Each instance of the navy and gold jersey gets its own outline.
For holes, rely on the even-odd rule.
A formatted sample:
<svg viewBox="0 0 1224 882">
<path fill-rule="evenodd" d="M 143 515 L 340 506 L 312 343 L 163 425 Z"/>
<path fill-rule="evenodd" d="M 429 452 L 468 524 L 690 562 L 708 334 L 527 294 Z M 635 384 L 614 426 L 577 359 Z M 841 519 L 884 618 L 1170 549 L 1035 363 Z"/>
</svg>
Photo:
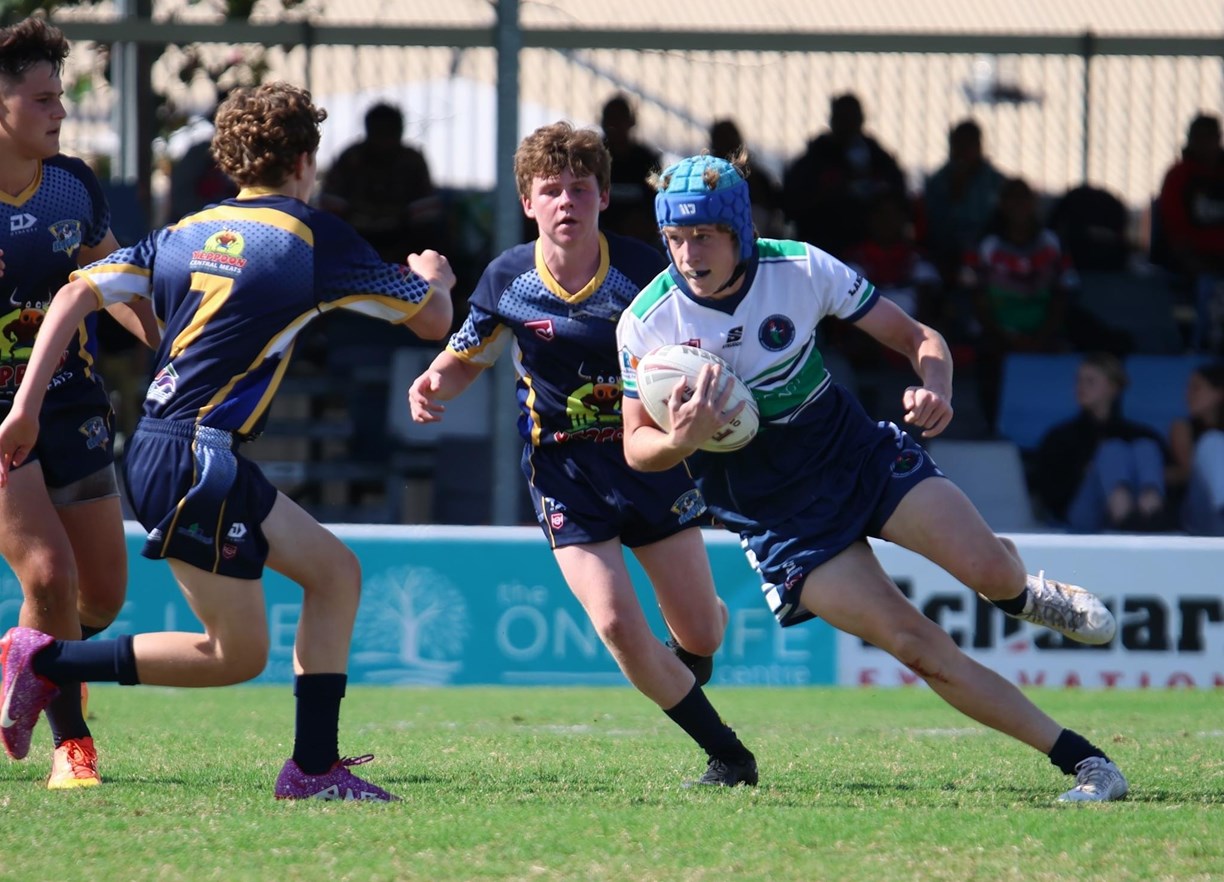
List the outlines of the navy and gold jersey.
<svg viewBox="0 0 1224 882">
<path fill-rule="evenodd" d="M 347 309 L 397 323 L 412 319 L 432 292 L 429 283 L 405 267 L 384 263 L 346 222 L 290 197 L 253 189 L 190 216 L 78 272 L 88 280 L 104 305 L 150 298 L 163 334 L 143 408 L 144 416 L 165 420 L 186 421 L 247 436 L 259 433 L 299 335 L 314 317 L 335 309 Z"/>
<path fill-rule="evenodd" d="M 470 314 L 448 343 L 448 350 L 462 360 L 485 367 L 492 364 L 513 338 L 521 435 L 534 446 L 577 440 L 620 441 L 622 434 L 622 391 L 615 336 L 619 316 L 642 288 L 667 266 L 660 252 L 637 240 L 601 233 L 599 269 L 583 290 L 571 295 L 560 286 L 545 265 L 539 240 L 511 248 L 494 260 L 485 271 L 469 301 Z"/>
<path fill-rule="evenodd" d="M 0 244 L 6 268 L 0 278 L 0 410 L 10 405 L 22 380 L 42 321 L 51 300 L 77 267 L 80 249 L 100 245 L 110 228 L 110 211 L 95 175 L 82 160 L 57 155 L 42 162 L 33 182 L 16 197 L 0 191 Z M 74 399 L 94 392 L 93 359 L 87 348 L 90 342 L 85 323 L 77 331 L 51 381 L 47 396 L 49 402 Z"/>
</svg>

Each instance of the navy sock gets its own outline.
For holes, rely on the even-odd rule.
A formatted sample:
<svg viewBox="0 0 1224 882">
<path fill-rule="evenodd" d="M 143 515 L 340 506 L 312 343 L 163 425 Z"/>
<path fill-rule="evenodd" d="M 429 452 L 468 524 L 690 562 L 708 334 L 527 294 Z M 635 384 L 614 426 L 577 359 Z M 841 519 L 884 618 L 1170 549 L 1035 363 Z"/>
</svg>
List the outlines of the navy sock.
<svg viewBox="0 0 1224 882">
<path fill-rule="evenodd" d="M 318 775 L 326 772 L 339 760 L 338 743 L 338 731 L 340 704 L 345 694 L 347 675 L 337 673 L 302 674 L 295 678 L 294 693 L 296 697 L 295 732 L 293 760 L 306 775 Z"/>
<path fill-rule="evenodd" d="M 694 685 L 688 694 L 677 704 L 664 712 L 711 756 L 728 762 L 741 763 L 745 762 L 753 756 L 740 741 L 733 730 L 724 723 L 705 695 L 700 686 Z"/>
<path fill-rule="evenodd" d="M 1069 729 L 1063 729 L 1048 755 L 1051 763 L 1059 767 L 1066 775 L 1074 774 L 1076 765 L 1083 760 L 1090 757 L 1099 756 L 1109 761 L 1108 756 L 1100 749 L 1075 732 Z"/>
<path fill-rule="evenodd" d="M 60 693 L 46 708 L 45 713 L 53 738 L 54 746 L 58 748 L 66 740 L 92 737 L 84 717 L 81 704 L 81 692 L 80 681 L 59 683 Z"/>
<path fill-rule="evenodd" d="M 1011 599 L 995 600 L 991 601 L 995 606 L 1004 612 L 1011 615 L 1018 615 L 1023 613 L 1029 594 L 1027 585 L 1018 596 Z"/>
<path fill-rule="evenodd" d="M 95 641 L 70 641 L 56 640 L 35 655 L 31 663 L 33 671 L 51 681 L 62 689 L 72 683 L 87 682 L 116 682 L 126 685 L 139 684 L 132 635 L 122 635 L 114 639 Z M 79 686 L 77 698 L 79 705 Z"/>
</svg>

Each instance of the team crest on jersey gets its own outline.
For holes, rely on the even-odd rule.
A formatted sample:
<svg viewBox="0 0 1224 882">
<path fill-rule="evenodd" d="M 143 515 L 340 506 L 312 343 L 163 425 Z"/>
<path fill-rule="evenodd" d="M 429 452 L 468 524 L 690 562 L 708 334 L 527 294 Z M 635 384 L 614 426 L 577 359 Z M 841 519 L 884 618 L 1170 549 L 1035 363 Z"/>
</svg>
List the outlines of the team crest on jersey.
<svg viewBox="0 0 1224 882">
<path fill-rule="evenodd" d="M 912 473 L 922 465 L 924 458 L 922 451 L 909 449 L 899 452 L 890 467 L 893 477 L 904 477 Z"/>
<path fill-rule="evenodd" d="M 146 395 L 146 400 L 154 401 L 160 404 L 165 404 L 176 394 L 178 375 L 172 364 L 168 364 L 156 374 L 149 386 Z"/>
<path fill-rule="evenodd" d="M 550 343 L 555 337 L 555 329 L 551 319 L 524 321 L 524 327 L 532 330 L 537 338 Z"/>
<path fill-rule="evenodd" d="M 103 417 L 91 417 L 77 429 L 86 439 L 86 448 L 92 450 L 101 448 L 105 449 L 109 442 L 109 432 Z"/>
<path fill-rule="evenodd" d="M 54 240 L 53 245 L 53 252 L 62 253 L 73 256 L 81 246 L 83 239 L 80 220 L 68 219 L 55 222 L 48 228 Z"/>
<path fill-rule="evenodd" d="M 758 331 L 758 338 L 761 345 L 766 349 L 772 351 L 780 351 L 788 347 L 795 340 L 795 326 L 791 319 L 781 314 L 775 314 L 766 318 L 761 324 Z"/>
<path fill-rule="evenodd" d="M 671 511 L 678 515 L 678 524 L 686 524 L 706 512 L 707 506 L 699 490 L 695 489 L 690 489 L 677 499 L 671 507 Z"/>
<path fill-rule="evenodd" d="M 245 241 L 241 233 L 231 229 L 224 229 L 208 237 L 201 249 L 193 251 L 189 266 L 193 269 L 201 269 L 236 274 L 240 273 L 248 261 L 242 255 L 245 249 Z"/>
</svg>

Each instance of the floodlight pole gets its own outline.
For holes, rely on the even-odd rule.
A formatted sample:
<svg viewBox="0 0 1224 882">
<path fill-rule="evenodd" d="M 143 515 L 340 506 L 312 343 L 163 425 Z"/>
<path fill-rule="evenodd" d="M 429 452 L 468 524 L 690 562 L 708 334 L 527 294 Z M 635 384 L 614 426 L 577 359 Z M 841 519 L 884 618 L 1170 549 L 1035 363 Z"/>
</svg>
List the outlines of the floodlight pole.
<svg viewBox="0 0 1224 882">
<path fill-rule="evenodd" d="M 513 156 L 517 146 L 519 122 L 519 56 L 522 45 L 518 0 L 501 0 L 497 4 L 495 39 L 497 58 L 497 108 L 493 253 L 498 254 L 521 241 L 521 213 L 513 171 Z M 495 364 L 493 371 L 493 391 L 491 397 L 491 417 L 493 493 L 492 520 L 494 524 L 509 525 L 517 521 L 517 501 L 521 478 L 519 467 L 521 442 L 515 428 L 517 421 L 516 395 L 512 395 L 516 374 L 511 353 L 507 352 Z"/>
</svg>

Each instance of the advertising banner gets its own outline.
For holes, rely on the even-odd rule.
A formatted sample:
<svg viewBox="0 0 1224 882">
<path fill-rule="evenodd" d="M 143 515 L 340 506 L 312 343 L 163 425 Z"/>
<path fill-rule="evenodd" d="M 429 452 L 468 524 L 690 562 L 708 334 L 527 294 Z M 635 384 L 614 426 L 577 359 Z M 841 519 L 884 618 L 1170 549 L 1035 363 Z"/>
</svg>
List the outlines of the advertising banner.
<svg viewBox="0 0 1224 882">
<path fill-rule="evenodd" d="M 481 528 L 338 525 L 332 529 L 357 553 L 363 568 L 363 591 L 350 660 L 351 682 L 394 685 L 622 685 L 626 682 L 563 580 L 545 541 L 535 527 Z M 1224 687 L 1224 541 L 1179 538 L 1020 536 L 1013 536 L 1032 572 L 1043 567 L 1051 577 L 1080 584 L 1101 595 L 1119 619 L 1118 637 L 1106 647 L 1087 647 L 1007 617 L 928 561 L 888 543 L 873 543 L 884 567 L 914 603 L 970 654 L 1018 685 L 1099 688 Z M 776 625 L 735 537 L 722 531 L 705 531 L 717 587 L 731 614 L 712 682 L 726 686 L 914 685 L 918 678 L 890 656 L 817 620 L 783 630 Z M 129 597 L 119 618 L 105 634 L 202 629 L 182 597 L 165 562 L 140 558 L 143 532 L 129 524 Z M 301 609 L 301 589 L 269 570 L 264 577 L 272 651 L 260 682 L 291 682 L 293 642 Z M 12 572 L 0 564 L 0 630 L 16 625 L 22 593 Z M 627 554 L 643 608 L 661 640 L 667 633 L 644 574 Z"/>
</svg>

